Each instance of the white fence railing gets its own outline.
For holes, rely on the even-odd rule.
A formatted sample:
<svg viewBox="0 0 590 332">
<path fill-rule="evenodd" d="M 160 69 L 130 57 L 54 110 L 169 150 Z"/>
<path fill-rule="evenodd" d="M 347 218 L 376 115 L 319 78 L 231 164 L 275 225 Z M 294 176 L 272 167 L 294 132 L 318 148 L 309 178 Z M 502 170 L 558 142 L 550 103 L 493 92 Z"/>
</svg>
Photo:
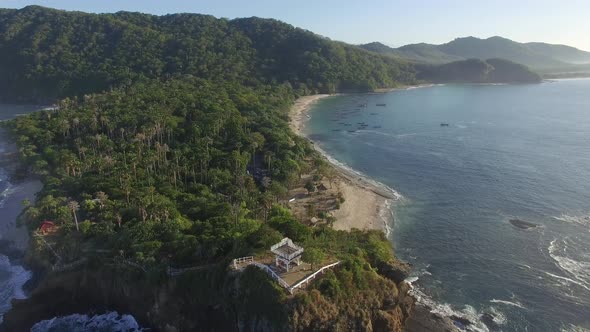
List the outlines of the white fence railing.
<svg viewBox="0 0 590 332">
<path fill-rule="evenodd" d="M 284 280 L 269 267 L 266 265 L 260 263 L 254 262 L 253 265 L 254 265 L 266 272 L 274 279 L 283 287 L 287 289 L 291 292 L 289 289 L 289 284 Z"/>
<path fill-rule="evenodd" d="M 321 268 L 320 269 L 304 279 L 292 286 L 288 289 L 291 294 L 295 291 L 294 290 L 308 283 L 314 279 L 318 274 L 322 274 L 324 271 L 337 265 L 341 263 L 340 261 L 333 263 L 325 266 Z"/>
<path fill-rule="evenodd" d="M 234 269 L 238 269 L 238 265 L 243 264 L 248 265 L 254 262 L 254 257 L 252 256 L 247 256 L 245 257 L 237 258 L 233 260 L 233 265 Z"/>
<path fill-rule="evenodd" d="M 247 257 L 237 258 L 233 260 L 233 266 L 235 270 L 239 269 L 240 265 L 244 265 L 241 267 L 243 268 L 249 265 L 253 265 L 259 268 L 264 271 L 268 274 L 282 286 L 292 294 L 298 288 L 300 288 L 306 285 L 314 279 L 320 274 L 323 274 L 326 270 L 331 268 L 341 263 L 340 261 L 333 263 L 327 265 L 321 268 L 304 279 L 291 286 L 283 279 L 273 270 L 269 266 L 255 261 L 252 255 Z"/>
</svg>

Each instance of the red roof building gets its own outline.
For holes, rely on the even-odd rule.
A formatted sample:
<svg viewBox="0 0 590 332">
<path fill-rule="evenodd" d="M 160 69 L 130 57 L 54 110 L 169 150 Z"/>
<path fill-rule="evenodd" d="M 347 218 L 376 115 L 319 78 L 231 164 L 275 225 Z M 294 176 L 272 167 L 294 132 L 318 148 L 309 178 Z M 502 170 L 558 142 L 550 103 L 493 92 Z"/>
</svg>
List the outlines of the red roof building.
<svg viewBox="0 0 590 332">
<path fill-rule="evenodd" d="M 42 234 L 46 234 L 52 232 L 55 228 L 55 223 L 51 221 L 43 221 L 39 228 L 39 230 Z"/>
</svg>

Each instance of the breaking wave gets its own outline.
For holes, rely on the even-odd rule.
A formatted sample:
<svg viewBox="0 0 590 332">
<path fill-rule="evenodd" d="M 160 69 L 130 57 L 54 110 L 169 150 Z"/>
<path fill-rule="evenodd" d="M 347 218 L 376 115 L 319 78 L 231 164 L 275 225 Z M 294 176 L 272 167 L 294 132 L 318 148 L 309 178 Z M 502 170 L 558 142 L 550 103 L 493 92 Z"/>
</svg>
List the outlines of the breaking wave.
<svg viewBox="0 0 590 332">
<path fill-rule="evenodd" d="M 498 326 L 505 325 L 507 321 L 506 317 L 502 311 L 496 307 L 492 306 L 479 311 L 474 307 L 466 304 L 462 309 L 458 309 L 447 303 L 439 303 L 426 294 L 418 287 L 412 284 L 419 279 L 415 277 L 405 280 L 412 286 L 410 293 L 419 303 L 429 308 L 431 313 L 446 317 L 452 320 L 461 331 L 476 332 L 486 332 L 497 329 Z"/>
<path fill-rule="evenodd" d="M 7 256 L 5 256 L 0 254 L 0 323 L 2 322 L 3 316 L 11 307 L 11 299 L 24 299 L 26 296 L 23 290 L 23 286 L 32 276 L 31 272 L 18 265 L 12 265 Z"/>
<path fill-rule="evenodd" d="M 492 303 L 496 303 L 508 305 L 513 306 L 524 309 L 526 308 L 520 303 L 515 301 L 515 302 L 505 300 L 493 299 L 489 301 Z"/>
<path fill-rule="evenodd" d="M 555 239 L 551 241 L 548 250 L 550 257 L 555 261 L 557 266 L 563 271 L 567 273 L 571 278 L 560 276 L 546 272 L 550 276 L 576 284 L 590 291 L 590 261 L 583 261 L 583 255 L 576 255 L 575 253 L 576 249 L 581 247 L 577 244 L 571 243 L 576 241 L 570 237 L 565 237 L 561 239 Z"/>
<path fill-rule="evenodd" d="M 555 219 L 564 222 L 572 224 L 575 224 L 588 227 L 589 225 L 590 227 L 590 216 L 586 215 L 582 216 L 572 216 L 565 214 L 561 214 L 563 215 L 556 217 L 552 217 Z M 590 229 L 587 230 L 590 232 Z"/>
</svg>

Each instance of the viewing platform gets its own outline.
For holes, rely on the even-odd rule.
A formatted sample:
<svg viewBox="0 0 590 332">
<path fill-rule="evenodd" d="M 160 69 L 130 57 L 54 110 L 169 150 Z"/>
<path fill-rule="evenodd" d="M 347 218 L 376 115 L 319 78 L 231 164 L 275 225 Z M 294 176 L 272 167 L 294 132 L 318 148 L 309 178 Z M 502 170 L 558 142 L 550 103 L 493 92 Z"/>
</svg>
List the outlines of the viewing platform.
<svg viewBox="0 0 590 332">
<path fill-rule="evenodd" d="M 339 261 L 324 266 L 314 271 L 310 264 L 304 262 L 300 259 L 305 249 L 296 244 L 290 238 L 285 238 L 271 247 L 271 252 L 275 255 L 274 259 L 268 256 L 255 258 L 254 256 L 249 256 L 233 259 L 231 267 L 239 272 L 251 264 L 257 267 L 264 271 L 290 293 L 293 294 L 295 290 L 303 288 L 309 284 L 315 277 L 322 274 L 327 270 L 339 264 Z"/>
<path fill-rule="evenodd" d="M 280 242 L 276 244 L 271 247 L 271 252 L 275 254 L 275 266 L 282 268 L 289 272 L 292 265 L 299 266 L 301 263 L 301 256 L 304 252 L 304 248 L 295 244 L 291 239 L 287 238 L 283 238 Z"/>
</svg>

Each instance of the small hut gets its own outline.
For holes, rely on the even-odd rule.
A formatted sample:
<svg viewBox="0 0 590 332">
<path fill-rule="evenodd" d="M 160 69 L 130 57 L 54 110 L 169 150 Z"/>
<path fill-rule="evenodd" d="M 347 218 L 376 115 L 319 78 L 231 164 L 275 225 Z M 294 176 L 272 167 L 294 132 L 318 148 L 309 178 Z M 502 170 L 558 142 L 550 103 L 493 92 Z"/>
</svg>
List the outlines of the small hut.
<svg viewBox="0 0 590 332">
<path fill-rule="evenodd" d="M 329 189 L 322 183 L 318 186 L 317 187 L 318 191 L 325 191 Z"/>
<path fill-rule="evenodd" d="M 55 223 L 47 220 L 42 222 L 39 228 L 40 233 L 45 235 L 45 234 L 53 232 L 55 228 Z"/>
<path fill-rule="evenodd" d="M 301 256 L 304 250 L 303 247 L 294 244 L 292 240 L 286 237 L 276 244 L 271 247 L 271 251 L 275 254 L 275 264 L 276 266 L 285 270 L 288 272 L 292 265 L 298 266 L 301 262 Z"/>
</svg>

